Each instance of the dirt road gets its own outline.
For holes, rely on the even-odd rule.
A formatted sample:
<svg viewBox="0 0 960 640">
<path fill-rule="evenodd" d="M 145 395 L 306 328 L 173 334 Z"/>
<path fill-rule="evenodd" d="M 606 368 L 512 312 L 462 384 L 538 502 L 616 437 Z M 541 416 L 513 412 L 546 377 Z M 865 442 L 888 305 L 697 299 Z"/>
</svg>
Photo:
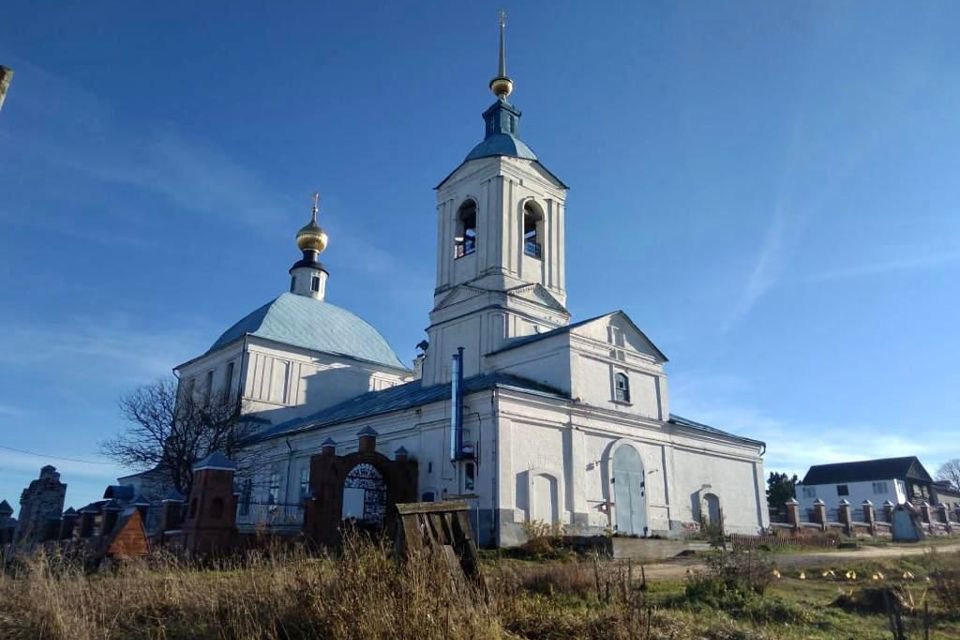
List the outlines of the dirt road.
<svg viewBox="0 0 960 640">
<path fill-rule="evenodd" d="M 916 555 L 921 555 L 931 549 L 936 549 L 938 553 L 949 553 L 960 552 L 960 543 L 938 545 L 891 545 L 880 547 L 865 546 L 857 549 L 819 552 L 777 554 L 772 557 L 780 569 L 795 569 L 831 565 L 841 565 L 845 562 L 854 561 L 867 561 L 876 559 L 893 558 Z M 685 576 L 688 572 L 704 568 L 702 561 L 694 557 L 692 558 L 679 558 L 655 564 L 644 564 L 646 578 L 677 578 Z"/>
</svg>

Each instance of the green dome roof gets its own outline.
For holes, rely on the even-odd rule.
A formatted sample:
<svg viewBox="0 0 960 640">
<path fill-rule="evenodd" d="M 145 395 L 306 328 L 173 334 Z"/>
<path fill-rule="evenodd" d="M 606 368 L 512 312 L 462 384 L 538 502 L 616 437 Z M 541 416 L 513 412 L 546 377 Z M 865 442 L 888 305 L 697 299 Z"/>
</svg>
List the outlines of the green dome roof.
<svg viewBox="0 0 960 640">
<path fill-rule="evenodd" d="M 251 335 L 290 345 L 326 353 L 345 356 L 394 368 L 407 369 L 381 334 L 371 325 L 354 314 L 335 305 L 306 296 L 284 293 L 277 298 L 252 312 L 224 332 L 210 348 L 207 353 L 215 351 L 247 335 Z"/>
</svg>

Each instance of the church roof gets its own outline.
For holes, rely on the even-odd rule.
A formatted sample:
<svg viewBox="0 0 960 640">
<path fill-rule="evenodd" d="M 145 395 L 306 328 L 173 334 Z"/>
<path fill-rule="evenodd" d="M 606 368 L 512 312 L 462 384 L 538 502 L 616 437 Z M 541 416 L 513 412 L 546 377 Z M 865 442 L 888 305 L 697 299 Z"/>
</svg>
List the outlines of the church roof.
<svg viewBox="0 0 960 640">
<path fill-rule="evenodd" d="M 646 341 L 662 362 L 667 362 L 668 358 L 633 322 L 625 312 L 619 310 L 603 314 L 553 329 L 542 333 L 519 337 L 510 339 L 505 346 L 487 355 L 495 354 L 559 335 L 564 334 L 602 318 L 618 314 L 624 318 Z"/>
<path fill-rule="evenodd" d="M 284 293 L 277 298 L 250 313 L 223 333 L 206 353 L 211 353 L 247 335 L 251 335 L 281 343 L 326 353 L 340 355 L 399 369 L 407 369 L 382 335 L 371 325 L 354 314 L 333 304 L 306 296 Z"/>
<path fill-rule="evenodd" d="M 816 485 L 897 479 L 912 479 L 924 482 L 933 482 L 931 478 L 916 456 L 902 457 L 817 465 L 811 466 L 801 484 L 808 485 Z"/>
<path fill-rule="evenodd" d="M 309 416 L 289 420 L 261 432 L 257 439 L 263 440 L 292 433 L 311 430 L 356 419 L 412 408 L 451 398 L 451 383 L 440 384 L 423 387 L 421 379 L 412 382 L 382 390 L 369 392 L 322 410 Z M 464 393 L 470 393 L 495 387 L 506 387 L 566 398 L 565 394 L 551 387 L 511 374 L 494 373 L 477 376 L 464 380 Z"/>
<path fill-rule="evenodd" d="M 497 133 L 486 138 L 474 147 L 466 157 L 465 161 L 494 156 L 507 156 L 531 160 L 539 160 L 531 148 L 516 136 L 508 133 Z"/>
<path fill-rule="evenodd" d="M 748 443 L 766 446 L 765 442 L 738 435 L 701 423 L 670 413 L 668 423 L 701 432 L 707 433 Z"/>
</svg>

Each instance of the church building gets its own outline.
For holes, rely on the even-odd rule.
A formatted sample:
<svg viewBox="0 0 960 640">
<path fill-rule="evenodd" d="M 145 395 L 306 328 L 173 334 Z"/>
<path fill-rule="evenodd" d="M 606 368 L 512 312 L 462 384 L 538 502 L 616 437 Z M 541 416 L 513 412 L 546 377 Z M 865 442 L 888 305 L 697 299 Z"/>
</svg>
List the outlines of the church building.
<svg viewBox="0 0 960 640">
<path fill-rule="evenodd" d="M 328 301 L 328 272 L 319 259 L 329 240 L 318 223 L 316 201 L 312 218 L 296 235 L 301 256 L 290 269 L 289 290 L 232 325 L 203 354 L 177 367 L 182 393 L 197 395 L 225 392 L 237 398 L 243 410 L 263 422 L 254 445 L 256 463 L 238 475 L 238 527 L 297 531 L 302 525 L 304 501 L 311 497 L 310 460 L 325 448 L 341 456 L 357 452 L 365 436 L 381 454 L 415 461 L 416 496 L 421 500 L 467 499 L 480 544 L 503 547 L 524 542 L 527 524 L 541 522 L 574 534 L 614 533 L 635 536 L 680 536 L 713 522 L 729 533 L 753 534 L 768 526 L 761 442 L 671 414 L 665 353 L 621 310 L 575 321 L 568 312 L 565 272 L 566 186 L 519 137 L 520 110 L 508 100 L 514 85 L 506 70 L 501 20 L 499 72 L 489 85 L 496 99 L 483 113 L 484 137 L 436 188 L 436 287 L 422 354 L 408 368 L 376 329 L 356 315 Z M 347 474 L 342 497 L 341 518 L 375 524 L 384 518 L 386 489 L 376 468 L 361 463 Z"/>
</svg>

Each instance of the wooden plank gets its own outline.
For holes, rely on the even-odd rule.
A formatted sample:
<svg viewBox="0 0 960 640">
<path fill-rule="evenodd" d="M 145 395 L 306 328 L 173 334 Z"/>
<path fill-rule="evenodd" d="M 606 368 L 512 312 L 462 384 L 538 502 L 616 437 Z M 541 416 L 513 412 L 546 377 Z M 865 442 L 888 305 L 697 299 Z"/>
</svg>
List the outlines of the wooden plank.
<svg viewBox="0 0 960 640">
<path fill-rule="evenodd" d="M 397 512 L 402 516 L 410 514 L 417 514 L 436 513 L 456 511 L 468 511 L 469 507 L 465 501 L 439 501 L 441 502 L 418 503 L 396 503 Z"/>
</svg>

